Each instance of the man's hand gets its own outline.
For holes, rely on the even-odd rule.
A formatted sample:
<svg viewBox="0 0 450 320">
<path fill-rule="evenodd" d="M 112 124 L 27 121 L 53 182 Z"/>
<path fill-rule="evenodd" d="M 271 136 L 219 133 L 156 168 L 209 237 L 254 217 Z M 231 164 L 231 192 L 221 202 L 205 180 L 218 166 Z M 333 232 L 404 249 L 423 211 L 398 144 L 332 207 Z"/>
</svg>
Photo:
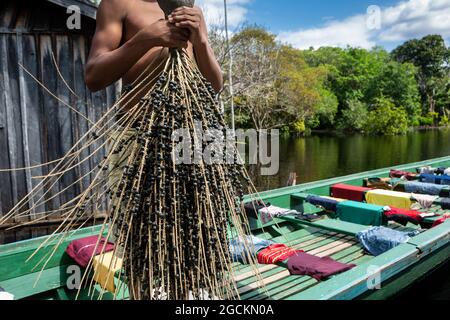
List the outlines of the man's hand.
<svg viewBox="0 0 450 320">
<path fill-rule="evenodd" d="M 171 23 L 163 19 L 157 21 L 143 30 L 142 31 L 148 39 L 148 40 L 152 42 L 153 46 L 161 47 L 176 48 L 187 48 L 190 35 L 189 36 L 189 31 L 184 28 L 178 27 Z"/>
<path fill-rule="evenodd" d="M 208 39 L 207 29 L 203 14 L 200 8 L 196 6 L 197 7 L 192 8 L 188 7 L 181 7 L 176 9 L 172 13 L 168 18 L 170 23 L 173 23 L 176 27 L 185 28 L 189 29 L 190 33 L 190 41 L 195 47 L 207 43 Z"/>
</svg>

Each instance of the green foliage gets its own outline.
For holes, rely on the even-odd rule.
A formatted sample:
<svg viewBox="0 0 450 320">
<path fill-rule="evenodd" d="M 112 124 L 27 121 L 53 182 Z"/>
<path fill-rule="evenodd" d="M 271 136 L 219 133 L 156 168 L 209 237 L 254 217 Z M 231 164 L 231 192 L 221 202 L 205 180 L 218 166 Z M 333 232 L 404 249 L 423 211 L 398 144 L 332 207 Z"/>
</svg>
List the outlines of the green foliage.
<svg viewBox="0 0 450 320">
<path fill-rule="evenodd" d="M 371 85 L 368 91 L 367 96 L 369 103 L 372 103 L 380 97 L 386 97 L 392 100 L 396 107 L 400 107 L 405 109 L 408 115 L 409 122 L 414 123 L 421 116 L 421 106 L 419 90 L 416 79 L 416 69 L 412 64 L 408 63 L 401 64 L 394 61 L 390 61 L 382 67 L 379 73 L 374 77 Z"/>
<path fill-rule="evenodd" d="M 445 76 L 445 70 L 448 66 L 444 65 L 449 61 L 450 56 L 448 48 L 446 47 L 444 39 L 439 35 L 428 35 L 421 39 L 414 39 L 406 42 L 394 50 L 392 53 L 393 58 L 401 63 L 410 62 L 419 67 L 421 74 L 427 78 Z"/>
<path fill-rule="evenodd" d="M 320 102 L 318 104 L 315 109 L 316 113 L 314 118 L 318 123 L 316 127 L 318 127 L 321 125 L 326 127 L 330 127 L 334 125 L 336 117 L 338 110 L 339 103 L 337 98 L 335 94 L 329 90 L 325 88 L 321 88 L 319 91 L 321 98 Z"/>
<path fill-rule="evenodd" d="M 290 135 L 291 130 L 289 126 L 282 126 L 280 130 L 280 134 L 283 136 L 285 136 L 285 137 Z"/>
<path fill-rule="evenodd" d="M 420 117 L 419 118 L 421 127 L 422 126 L 433 126 L 436 122 L 438 118 L 439 115 L 437 113 L 433 112 L 430 112 L 426 114 Z"/>
<path fill-rule="evenodd" d="M 333 103 L 332 94 L 324 88 L 324 82 L 328 73 L 328 69 L 322 66 L 316 67 L 309 66 L 304 59 L 302 52 L 289 46 L 282 45 L 280 49 L 278 57 L 279 69 L 279 74 L 275 83 L 277 91 L 277 100 L 278 104 L 284 111 L 286 118 L 292 122 L 301 121 L 305 119 L 313 117 L 320 113 L 335 112 L 336 107 Z"/>
<path fill-rule="evenodd" d="M 365 126 L 366 132 L 370 134 L 379 135 L 392 135 L 405 134 L 408 130 L 408 113 L 402 108 L 396 107 L 392 100 L 383 97 L 376 99 L 373 110 L 369 112 Z"/>
<path fill-rule="evenodd" d="M 421 116 L 419 119 L 419 124 L 422 126 L 432 126 L 434 123 L 434 117 L 427 115 L 425 116 Z"/>
<path fill-rule="evenodd" d="M 292 124 L 293 129 L 294 133 L 298 134 L 302 134 L 305 133 L 306 129 L 307 129 L 304 121 L 300 120 L 298 120 Z"/>
<path fill-rule="evenodd" d="M 300 50 L 280 43 L 276 40 L 276 36 L 257 26 L 249 26 L 235 34 L 232 39 L 233 52 L 235 60 L 233 73 L 237 107 L 236 118 L 239 126 L 261 128 L 278 128 L 298 134 L 303 134 L 313 129 L 336 129 L 346 132 L 363 132 L 373 134 L 403 134 L 411 127 L 440 125 L 449 126 L 450 104 L 450 53 L 441 36 L 431 35 L 419 40 L 410 40 L 390 53 L 378 46 L 372 49 L 323 47 L 318 49 Z M 214 43 L 219 43 L 220 37 L 216 35 Z M 219 48 L 215 52 L 225 52 Z"/>
<path fill-rule="evenodd" d="M 359 132 L 363 131 L 368 113 L 367 106 L 357 99 L 353 99 L 347 102 L 347 109 L 343 110 L 337 126 L 338 130 L 348 132 Z"/>
<path fill-rule="evenodd" d="M 441 119 L 439 123 L 439 126 L 446 127 L 450 126 L 450 121 L 447 115 L 444 115 Z"/>
<path fill-rule="evenodd" d="M 429 35 L 421 39 L 415 39 L 408 41 L 397 48 L 392 53 L 392 58 L 401 63 L 409 62 L 418 67 L 419 71 L 417 77 L 422 97 L 422 104 L 424 111 L 435 112 L 438 105 L 442 108 L 450 108 L 448 104 L 443 106 L 438 93 L 444 91 L 449 79 L 449 75 L 450 67 L 449 63 L 450 59 L 450 50 L 446 47 L 444 39 L 439 35 Z M 443 114 L 445 110 L 440 110 Z"/>
</svg>

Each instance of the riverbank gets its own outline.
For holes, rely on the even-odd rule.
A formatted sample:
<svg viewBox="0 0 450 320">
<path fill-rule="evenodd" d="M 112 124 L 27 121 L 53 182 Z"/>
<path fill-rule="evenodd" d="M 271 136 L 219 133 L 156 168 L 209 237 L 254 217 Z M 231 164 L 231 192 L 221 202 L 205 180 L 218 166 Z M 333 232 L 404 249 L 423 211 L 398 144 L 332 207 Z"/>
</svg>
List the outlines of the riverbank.
<svg viewBox="0 0 450 320">
<path fill-rule="evenodd" d="M 360 135 L 360 133 L 347 133 L 333 129 L 333 130 L 329 129 L 326 129 L 322 130 L 310 130 L 310 134 L 307 136 L 316 135 L 326 135 L 343 136 L 347 136 Z M 411 127 L 409 128 L 409 132 L 431 131 L 436 130 L 449 130 L 450 126 L 420 126 L 416 127 Z"/>
</svg>

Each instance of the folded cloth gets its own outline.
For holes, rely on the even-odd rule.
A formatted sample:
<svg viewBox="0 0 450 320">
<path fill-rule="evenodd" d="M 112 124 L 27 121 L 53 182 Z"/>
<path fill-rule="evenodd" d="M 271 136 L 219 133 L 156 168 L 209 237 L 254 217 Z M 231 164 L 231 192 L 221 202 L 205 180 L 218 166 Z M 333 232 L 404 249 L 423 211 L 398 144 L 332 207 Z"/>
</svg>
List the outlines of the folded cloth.
<svg viewBox="0 0 450 320">
<path fill-rule="evenodd" d="M 359 232 L 356 236 L 359 241 L 366 251 L 375 256 L 380 255 L 396 247 L 401 244 L 408 242 L 410 238 L 418 234 L 417 232 L 413 232 L 409 233 L 403 232 L 398 231 L 384 227 L 373 227 L 367 230 Z"/>
<path fill-rule="evenodd" d="M 290 248 L 283 244 L 274 244 L 264 249 L 258 253 L 258 260 L 259 264 L 274 264 L 285 261 L 290 257 L 298 253 L 304 252 L 301 250 L 297 250 Z"/>
<path fill-rule="evenodd" d="M 436 169 L 430 166 L 425 166 L 427 167 L 422 167 L 417 170 L 419 174 L 434 174 L 436 170 Z"/>
<path fill-rule="evenodd" d="M 440 204 L 443 210 L 450 210 L 450 198 L 444 198 L 440 199 Z"/>
<path fill-rule="evenodd" d="M 405 185 L 410 182 L 407 181 L 402 181 L 394 185 L 392 189 L 390 190 L 400 192 L 405 192 Z"/>
<path fill-rule="evenodd" d="M 406 178 L 406 180 L 413 180 L 417 179 L 417 175 L 413 173 L 405 171 L 397 170 L 391 170 L 390 173 L 390 177 L 393 178 Z"/>
<path fill-rule="evenodd" d="M 107 253 L 95 256 L 93 262 L 94 276 L 94 280 L 104 289 L 112 293 L 116 293 L 115 277 L 117 272 L 121 271 L 123 264 L 123 260 L 120 258 L 115 256 L 113 252 L 109 252 Z"/>
<path fill-rule="evenodd" d="M 368 188 L 349 185 L 343 184 L 336 184 L 331 187 L 331 196 L 337 198 L 338 198 L 355 201 L 358 202 L 363 202 L 365 198 L 365 194 L 368 190 L 369 191 L 373 189 Z"/>
<path fill-rule="evenodd" d="M 447 187 L 447 186 L 428 183 L 418 182 L 407 182 L 404 184 L 405 190 L 405 192 L 412 193 L 422 194 L 427 195 L 431 195 L 440 196 L 444 192 Z"/>
<path fill-rule="evenodd" d="M 297 253 L 289 258 L 288 263 L 288 268 L 291 275 L 307 275 L 312 277 L 319 281 L 321 281 L 333 275 L 344 272 L 357 266 L 353 264 L 345 264 L 338 262 L 334 260 L 330 257 L 319 257 L 315 256 L 305 253 Z"/>
<path fill-rule="evenodd" d="M 311 204 L 317 206 L 319 206 L 323 208 L 327 211 L 336 212 L 337 208 L 337 206 L 339 202 L 335 200 L 318 196 L 311 195 L 307 197 L 306 201 Z"/>
<path fill-rule="evenodd" d="M 367 203 L 373 204 L 375 205 L 386 206 L 405 209 L 410 209 L 412 203 L 411 198 L 411 194 L 393 191 L 385 190 L 372 190 L 367 193 L 366 196 Z"/>
<path fill-rule="evenodd" d="M 254 259 L 257 257 L 257 253 L 263 249 L 264 249 L 276 243 L 269 240 L 265 240 L 258 238 L 254 236 L 247 236 L 243 238 L 242 237 L 231 239 L 229 242 L 230 253 L 234 261 L 245 263 L 249 263 L 250 258 Z"/>
<path fill-rule="evenodd" d="M 349 201 L 338 203 L 337 210 L 337 215 L 340 220 L 352 223 L 371 226 L 378 226 L 382 225 L 384 212 L 384 207 L 360 202 Z"/>
<path fill-rule="evenodd" d="M 450 176 L 448 175 L 439 175 L 441 176 L 430 174 L 421 174 L 420 177 L 420 181 L 423 182 L 449 186 L 450 184 Z"/>
<path fill-rule="evenodd" d="M 286 209 L 270 205 L 259 210 L 261 220 L 262 224 L 266 224 L 270 222 L 275 218 L 290 215 L 294 215 L 299 213 L 296 210 Z"/>
<path fill-rule="evenodd" d="M 444 175 L 449 176 L 450 176 L 450 168 L 448 168 L 444 170 Z"/>
<path fill-rule="evenodd" d="M 329 199 L 333 200 L 339 203 L 340 202 L 347 201 L 349 200 L 338 198 L 326 196 L 322 196 L 322 198 Z"/>
<path fill-rule="evenodd" d="M 440 184 L 441 178 L 433 174 L 425 174 L 425 173 L 420 175 L 420 181 L 423 182 L 427 183 Z"/>
<path fill-rule="evenodd" d="M 381 189 L 392 190 L 392 187 L 394 187 L 390 184 L 392 179 L 388 178 L 366 178 L 363 183 L 364 185 L 364 187 L 375 189 Z"/>
<path fill-rule="evenodd" d="M 450 219 L 450 216 L 446 216 L 446 217 L 441 218 L 435 221 L 432 227 L 434 228 L 435 227 L 439 225 L 444 223 L 447 219 Z"/>
<path fill-rule="evenodd" d="M 244 204 L 244 208 L 247 215 L 247 217 L 258 218 L 258 214 L 259 210 L 267 206 L 269 206 L 272 204 L 268 203 L 266 204 L 261 201 L 251 201 L 253 202 L 246 203 Z"/>
<path fill-rule="evenodd" d="M 438 175 L 443 175 L 445 174 L 445 170 L 448 169 L 444 167 L 440 167 L 436 169 L 435 169 L 434 173 Z"/>
<path fill-rule="evenodd" d="M 91 260 L 93 256 L 100 255 L 100 254 L 109 252 L 114 250 L 114 244 L 110 242 L 106 242 L 106 239 L 102 238 L 101 237 L 100 242 L 98 236 L 93 236 L 84 238 L 72 241 L 66 249 L 66 253 L 79 265 L 84 268 L 86 268 Z"/>
<path fill-rule="evenodd" d="M 415 210 L 409 210 L 389 207 L 384 213 L 384 215 L 387 219 L 389 221 L 393 221 L 403 225 L 406 226 L 408 222 L 409 222 L 416 225 L 420 224 L 423 220 L 421 213 Z"/>
<path fill-rule="evenodd" d="M 429 209 L 434 205 L 435 201 L 439 199 L 439 197 L 435 196 L 425 195 L 413 194 L 412 193 L 411 198 L 417 202 L 417 203 L 411 206 L 411 209 L 417 209 L 415 210 L 425 209 Z"/>
<path fill-rule="evenodd" d="M 7 292 L 2 288 L 0 286 L 0 301 L 3 301 L 14 300 L 14 295 L 11 294 Z"/>
<path fill-rule="evenodd" d="M 441 175 L 443 176 L 439 176 L 440 180 L 439 184 L 449 186 L 450 184 L 450 176 L 446 175 Z"/>
</svg>

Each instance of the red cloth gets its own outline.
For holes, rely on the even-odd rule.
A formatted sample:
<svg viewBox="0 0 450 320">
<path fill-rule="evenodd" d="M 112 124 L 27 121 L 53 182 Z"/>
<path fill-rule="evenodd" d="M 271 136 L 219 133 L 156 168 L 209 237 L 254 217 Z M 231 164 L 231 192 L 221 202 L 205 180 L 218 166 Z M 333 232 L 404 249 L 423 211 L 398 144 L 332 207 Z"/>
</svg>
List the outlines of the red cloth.
<svg viewBox="0 0 450 320">
<path fill-rule="evenodd" d="M 299 253 L 299 254 L 291 256 L 288 261 L 288 268 L 291 275 L 307 275 L 312 277 L 319 281 L 323 280 L 331 276 L 342 272 L 347 271 L 357 266 L 353 264 L 345 264 L 338 262 L 334 260 L 330 257 L 323 257 L 323 258 L 315 256 L 305 253 Z"/>
<path fill-rule="evenodd" d="M 295 254 L 303 251 L 290 248 L 283 244 L 276 244 L 270 246 L 263 250 L 258 253 L 258 264 L 275 264 L 279 262 L 283 262 Z"/>
<path fill-rule="evenodd" d="M 109 242 L 105 244 L 106 239 L 102 238 L 99 243 L 99 236 L 92 236 L 90 237 L 84 238 L 72 241 L 67 248 L 66 253 L 73 259 L 82 267 L 86 268 L 88 265 L 92 257 L 98 255 L 115 250 L 114 249 L 114 244 Z M 94 250 L 98 246 L 95 252 L 94 254 Z"/>
<path fill-rule="evenodd" d="M 408 221 L 417 224 L 422 223 L 423 219 L 420 215 L 422 214 L 421 213 L 415 210 L 408 210 L 404 209 L 394 208 L 390 207 L 391 211 L 387 211 L 383 214 L 390 220 L 394 220 L 395 222 L 397 218 L 405 217 L 404 218 Z"/>
<path fill-rule="evenodd" d="M 365 199 L 365 193 L 373 189 L 369 188 L 353 186 L 344 184 L 336 184 L 331 187 L 331 197 L 359 202 L 363 202 Z"/>
<path fill-rule="evenodd" d="M 435 227 L 443 223 L 448 219 L 450 219 L 450 216 L 446 217 L 444 217 L 435 221 L 432 227 Z"/>
<path fill-rule="evenodd" d="M 391 170 L 390 173 L 390 177 L 393 178 L 400 178 L 404 177 L 408 180 L 414 180 L 417 178 L 417 174 L 412 173 L 410 172 L 398 170 Z"/>
</svg>

